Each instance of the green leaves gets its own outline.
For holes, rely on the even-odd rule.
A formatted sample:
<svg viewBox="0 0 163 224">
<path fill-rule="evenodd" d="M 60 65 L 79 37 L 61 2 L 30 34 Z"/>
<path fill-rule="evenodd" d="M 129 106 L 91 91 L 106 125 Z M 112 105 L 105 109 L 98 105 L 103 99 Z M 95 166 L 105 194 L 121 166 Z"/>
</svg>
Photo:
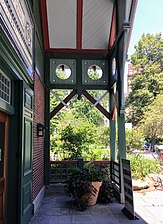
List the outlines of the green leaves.
<svg viewBox="0 0 163 224">
<path fill-rule="evenodd" d="M 150 106 L 146 107 L 145 112 L 144 110 L 144 115 L 141 121 L 140 126 L 144 132 L 144 134 L 150 138 L 154 137 L 153 136 L 157 138 L 162 138 L 163 140 L 163 94 L 159 94 Z"/>
<path fill-rule="evenodd" d="M 147 175 L 150 173 L 159 173 L 160 169 L 160 165 L 158 161 L 149 159 L 143 157 L 143 155 L 138 154 L 135 154 L 128 156 L 128 158 L 130 161 L 131 162 L 132 176 L 135 179 L 141 179 L 143 180 L 146 176 Z"/>
<path fill-rule="evenodd" d="M 131 57 L 132 68 L 135 70 L 135 74 L 133 76 L 131 80 L 131 91 L 126 101 L 126 107 L 128 107 L 129 113 L 127 117 L 127 122 L 132 122 L 134 126 L 137 126 L 143 117 L 145 109 L 155 100 L 156 95 L 160 94 L 163 90 L 163 40 L 160 34 L 152 35 L 154 34 L 146 34 L 148 35 L 143 34 L 141 39 L 135 47 L 135 53 Z"/>
<path fill-rule="evenodd" d="M 141 132 L 133 128 L 131 129 L 127 129 L 126 132 L 126 149 L 128 153 L 132 153 L 133 151 L 133 150 L 137 149 L 142 150 L 144 149 L 144 143 L 143 136 Z"/>
</svg>

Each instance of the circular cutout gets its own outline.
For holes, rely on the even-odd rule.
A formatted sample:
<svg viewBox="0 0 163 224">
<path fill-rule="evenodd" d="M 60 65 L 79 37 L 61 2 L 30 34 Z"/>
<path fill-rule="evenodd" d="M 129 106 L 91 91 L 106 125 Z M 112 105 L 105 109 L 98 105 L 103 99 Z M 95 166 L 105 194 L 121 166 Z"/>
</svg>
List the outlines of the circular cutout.
<svg viewBox="0 0 163 224">
<path fill-rule="evenodd" d="M 68 79 L 71 75 L 71 70 L 68 66 L 64 64 L 59 64 L 61 65 L 58 65 L 55 71 L 56 73 L 56 75 L 59 79 L 64 80 Z"/>
<path fill-rule="evenodd" d="M 115 76 L 116 72 L 116 59 L 114 57 L 112 60 L 112 75 Z"/>
<path fill-rule="evenodd" d="M 98 66 L 96 65 L 92 65 L 88 68 L 87 73 L 90 79 L 91 78 L 93 80 L 98 80 L 102 77 L 103 73 L 102 69 Z"/>
</svg>

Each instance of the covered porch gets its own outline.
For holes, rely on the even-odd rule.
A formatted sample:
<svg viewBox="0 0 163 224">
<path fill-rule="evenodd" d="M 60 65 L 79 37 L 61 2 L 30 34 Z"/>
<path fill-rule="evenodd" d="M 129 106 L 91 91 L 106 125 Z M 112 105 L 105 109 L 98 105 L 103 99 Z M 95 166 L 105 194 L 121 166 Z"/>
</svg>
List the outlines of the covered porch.
<svg viewBox="0 0 163 224">
<path fill-rule="evenodd" d="M 126 158 L 125 128 L 124 93 L 124 69 L 137 0 L 43 0 L 39 1 L 29 0 L 21 0 L 9 1 L 1 0 L 2 14 L 0 18 L 2 31 L 0 38 L 1 51 L 0 60 L 0 92 L 0 115 L 1 135 L 0 144 L 1 150 L 0 165 L 3 169 L 0 173 L 0 223 L 27 224 L 33 215 L 37 214 L 30 223 L 55 223 L 50 216 L 45 222 L 37 220 L 39 210 L 36 214 L 43 198 L 42 207 L 48 199 L 50 207 L 56 206 L 62 210 L 62 201 L 68 201 L 63 191 L 59 192 L 62 196 L 58 196 L 58 187 L 50 187 L 51 177 L 50 144 L 50 121 L 62 107 L 64 107 L 76 94 L 79 100 L 83 94 L 109 121 L 110 127 L 110 140 L 111 164 L 115 165 L 110 169 L 112 177 L 119 172 L 115 180 L 118 187 L 118 198 L 121 203 L 125 202 L 122 160 Z M 58 89 L 69 90 L 68 96 L 50 112 L 50 91 Z M 99 102 L 89 94 L 89 90 L 105 90 L 109 96 L 109 109 L 105 109 Z M 91 222 L 95 223 L 102 216 L 98 216 L 96 221 L 92 221 L 95 211 L 99 214 L 104 208 L 103 218 L 105 222 L 105 208 L 98 206 L 91 209 L 92 215 Z M 73 209 L 68 202 L 67 222 L 80 223 L 71 213 Z M 119 222 L 111 208 L 107 207 L 107 220 L 111 216 L 114 224 Z M 111 206 L 115 208 L 115 213 L 120 213 L 121 205 L 116 203 Z M 116 165 L 119 171 L 113 172 Z M 84 215 L 80 218 L 85 219 Z"/>
<path fill-rule="evenodd" d="M 94 206 L 89 207 L 86 211 L 82 212 L 81 211 L 77 211 L 73 203 L 73 200 L 65 193 L 64 188 L 64 184 L 54 184 L 47 187 L 45 196 L 44 197 L 39 208 L 33 217 L 28 224 L 109 224 L 107 223 L 114 224 L 128 224 L 133 223 L 138 224 L 157 223 L 161 223 L 161 216 L 158 214 L 161 213 L 161 207 L 155 207 L 155 213 L 152 212 L 154 208 L 152 204 L 147 201 L 145 201 L 143 197 L 138 192 L 134 196 L 135 201 L 134 205 L 135 207 L 136 217 L 140 220 L 129 220 L 121 211 L 124 205 L 120 204 L 115 198 L 113 202 L 105 205 L 103 204 L 97 204 Z M 156 213 L 156 209 L 158 210 Z"/>
<path fill-rule="evenodd" d="M 77 95 L 79 101 L 82 96 L 87 98 L 109 121 L 110 127 L 110 154 L 110 162 L 117 162 L 119 167 L 118 174 L 118 198 L 121 203 L 125 202 L 123 173 L 122 164 L 122 159 L 126 159 L 125 125 L 124 96 L 124 67 L 127 56 L 127 51 L 130 38 L 132 25 L 136 8 L 137 1 L 105 1 L 82 0 L 72 1 L 51 1 L 41 0 L 42 23 L 43 31 L 45 66 L 45 105 L 45 128 L 45 184 L 49 185 L 50 181 L 51 164 L 49 159 L 50 157 L 50 143 L 49 138 L 50 134 L 50 121 L 63 107 L 67 105 L 72 98 Z M 60 102 L 57 106 L 50 111 L 50 92 L 58 89 L 63 90 L 68 89 L 70 92 L 67 97 Z M 98 101 L 89 94 L 89 90 L 105 90 L 109 97 L 108 101 L 109 107 L 107 110 L 101 105 L 100 100 Z M 90 77 L 90 72 L 98 76 L 94 78 Z"/>
</svg>

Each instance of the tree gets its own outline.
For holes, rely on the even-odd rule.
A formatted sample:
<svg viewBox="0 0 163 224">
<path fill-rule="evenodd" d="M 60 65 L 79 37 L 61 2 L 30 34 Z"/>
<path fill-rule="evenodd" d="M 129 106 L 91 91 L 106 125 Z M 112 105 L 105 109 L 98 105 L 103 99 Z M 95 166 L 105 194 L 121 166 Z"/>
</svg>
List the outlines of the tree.
<svg viewBox="0 0 163 224">
<path fill-rule="evenodd" d="M 156 95 L 161 93 L 163 90 L 163 40 L 160 34 L 153 35 L 147 34 L 148 35 L 143 34 L 141 39 L 135 47 L 135 53 L 131 57 L 132 69 L 136 72 L 133 76 L 131 82 L 131 92 L 128 97 L 126 101 L 126 107 L 128 107 L 129 113 L 127 117 L 127 121 L 133 123 L 133 125 L 137 125 L 143 117 L 144 112 L 144 108 L 150 105 L 155 99 Z"/>
<path fill-rule="evenodd" d="M 145 136 L 148 136 L 148 138 L 154 138 L 163 139 L 163 94 L 159 94 L 156 98 L 155 100 L 150 106 L 146 107 L 146 111 L 145 109 L 144 114 L 142 121 L 141 119 L 141 125 L 140 127 L 143 131 Z"/>
<path fill-rule="evenodd" d="M 142 132 L 137 130 L 133 128 L 131 129 L 127 129 L 126 132 L 126 149 L 128 153 L 132 153 L 134 149 L 135 150 L 143 150 L 144 148 L 144 142 Z"/>
<path fill-rule="evenodd" d="M 92 123 L 98 125 L 104 124 L 104 117 L 102 113 L 98 111 L 98 109 L 91 104 L 83 95 L 82 97 L 79 101 L 75 96 L 73 99 L 72 98 L 68 104 L 69 108 L 64 107 L 64 108 L 55 115 L 50 121 L 50 132 L 52 136 L 56 131 L 61 120 L 65 117 L 67 113 L 71 110 L 75 118 L 78 119 L 82 118 L 88 120 Z M 50 96 L 50 111 L 52 111 L 60 102 L 53 94 L 51 91 Z M 61 91 L 57 90 L 59 91 L 55 91 L 55 95 L 59 95 L 57 96 L 62 100 L 71 92 L 67 90 Z M 90 93 L 94 98 L 98 100 L 104 93 L 104 91 L 99 91 L 101 90 L 95 91 L 96 90 L 91 90 Z M 105 96 L 100 103 L 106 108 L 109 100 L 108 97 Z"/>
<path fill-rule="evenodd" d="M 63 143 L 61 147 L 63 151 L 67 154 L 67 159 L 77 159 L 81 156 L 82 156 L 85 151 L 86 154 L 89 153 L 89 145 L 95 143 L 96 127 L 96 126 L 89 123 L 88 121 L 80 122 L 76 120 L 76 124 L 78 124 L 74 126 L 70 124 L 68 124 L 61 132 L 61 140 Z"/>
<path fill-rule="evenodd" d="M 75 117 L 76 118 L 81 118 L 87 119 L 91 122 L 97 125 L 97 126 L 102 124 L 103 126 L 104 122 L 104 117 L 102 113 L 98 111 L 98 109 L 91 104 L 83 95 L 79 101 L 76 96 L 70 103 L 71 110 L 72 110 Z M 88 91 L 90 94 L 92 96 L 97 100 L 101 98 L 104 93 L 104 91 L 102 90 L 97 90 L 99 91 L 93 90 Z M 105 96 L 100 102 L 101 106 L 102 104 L 104 108 L 107 108 L 107 104 L 109 101 L 108 97 Z"/>
<path fill-rule="evenodd" d="M 50 121 L 50 132 L 52 136 L 56 130 L 57 127 L 60 122 L 60 121 L 64 116 L 67 111 L 67 107 L 66 109 L 65 107 L 54 116 L 56 117 L 53 117 Z M 60 102 L 53 94 L 53 92 L 50 92 L 50 111 L 52 111 Z M 69 93 L 69 91 L 67 90 L 61 91 L 57 90 L 59 91 L 55 91 L 55 93 L 62 101 Z"/>
</svg>

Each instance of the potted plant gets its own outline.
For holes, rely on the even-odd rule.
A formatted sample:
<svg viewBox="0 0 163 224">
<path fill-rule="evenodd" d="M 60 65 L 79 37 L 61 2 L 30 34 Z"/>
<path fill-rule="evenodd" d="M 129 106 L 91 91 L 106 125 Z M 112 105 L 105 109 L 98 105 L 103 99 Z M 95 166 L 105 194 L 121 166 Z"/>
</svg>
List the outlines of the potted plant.
<svg viewBox="0 0 163 224">
<path fill-rule="evenodd" d="M 78 168 L 72 171 L 66 185 L 66 189 L 69 194 L 75 199 L 76 205 L 78 210 L 85 210 L 88 206 L 96 204 L 97 199 L 100 186 L 101 186 L 102 182 L 106 177 L 107 174 L 108 176 L 108 169 L 106 168 L 95 165 L 90 162 L 85 165 L 84 168 L 80 169 Z"/>
<path fill-rule="evenodd" d="M 111 180 L 107 180 L 103 181 L 103 182 L 100 188 L 97 200 L 99 203 L 107 204 L 108 203 L 112 203 L 113 201 L 114 196 L 113 192 L 113 188 L 112 185 Z"/>
</svg>

